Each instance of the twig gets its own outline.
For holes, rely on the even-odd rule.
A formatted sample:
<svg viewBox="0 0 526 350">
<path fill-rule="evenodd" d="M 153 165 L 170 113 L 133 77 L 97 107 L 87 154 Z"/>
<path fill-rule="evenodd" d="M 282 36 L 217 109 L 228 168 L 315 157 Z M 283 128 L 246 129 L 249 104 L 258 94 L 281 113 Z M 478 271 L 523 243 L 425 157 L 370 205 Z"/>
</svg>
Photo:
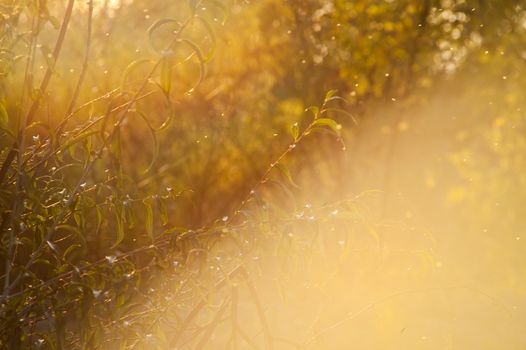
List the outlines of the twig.
<svg viewBox="0 0 526 350">
<path fill-rule="evenodd" d="M 257 294 L 257 290 L 251 281 L 247 271 L 243 267 L 240 271 L 246 282 L 254 303 L 257 309 L 259 315 L 260 321 L 262 325 L 267 349 L 273 349 L 273 341 L 269 326 L 266 317 L 261 303 Z"/>
<path fill-rule="evenodd" d="M 89 0 L 88 3 L 89 8 L 88 11 L 87 32 L 86 45 L 86 49 L 82 66 L 78 81 L 70 102 L 65 114 L 66 116 L 70 115 L 76 103 L 76 101 L 79 95 L 82 84 L 83 84 L 88 65 L 89 59 L 89 55 L 91 46 L 92 28 L 93 6 L 93 0 Z"/>
<path fill-rule="evenodd" d="M 233 286 L 232 288 L 231 299 L 232 297 L 231 304 L 231 321 L 232 327 L 231 334 L 231 338 L 230 340 L 232 349 L 236 350 L 237 348 L 237 339 L 238 317 L 238 291 L 237 286 Z"/>
<path fill-rule="evenodd" d="M 190 312 L 183 322 L 181 328 L 174 334 L 171 346 L 176 348 L 181 336 L 190 325 L 194 319 L 199 313 L 203 307 L 207 304 L 206 300 L 202 299 Z M 241 271 L 242 267 L 240 265 L 235 268 L 225 277 L 215 284 L 215 290 L 222 288 L 230 278 Z M 209 292 L 207 295 L 211 293 Z"/>
<path fill-rule="evenodd" d="M 211 323 L 209 324 L 203 337 L 196 347 L 194 348 L 199 350 L 203 348 L 209 340 L 217 326 L 218 325 L 222 315 L 225 311 L 227 306 L 230 301 L 229 298 L 225 298 L 223 302 Z"/>
<path fill-rule="evenodd" d="M 35 98 L 29 110 L 25 116 L 19 132 L 25 133 L 23 131 L 32 120 L 40 104 L 42 97 L 46 91 L 55 68 L 56 63 L 60 54 L 71 17 L 71 16 L 75 0 L 69 0 L 66 9 L 55 46 L 52 54 L 53 59 L 46 71 Z M 15 157 L 19 144 L 15 141 L 12 145 L 8 154 L 0 170 L 0 184 L 2 183 L 9 168 Z"/>
</svg>

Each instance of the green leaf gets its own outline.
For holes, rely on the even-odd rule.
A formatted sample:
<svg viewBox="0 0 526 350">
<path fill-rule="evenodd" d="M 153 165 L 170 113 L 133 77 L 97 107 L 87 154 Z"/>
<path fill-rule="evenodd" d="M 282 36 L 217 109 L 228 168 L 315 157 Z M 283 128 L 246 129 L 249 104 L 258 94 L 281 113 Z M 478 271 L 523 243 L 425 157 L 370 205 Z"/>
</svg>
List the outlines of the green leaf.
<svg viewBox="0 0 526 350">
<path fill-rule="evenodd" d="M 325 126 L 330 128 L 333 131 L 339 136 L 340 136 L 342 126 L 332 119 L 328 118 L 319 118 L 315 120 L 314 120 L 310 127 L 321 127 Z"/>
<path fill-rule="evenodd" d="M 49 15 L 47 18 L 47 20 L 51 23 L 55 30 L 60 28 L 60 22 L 56 17 Z"/>
<path fill-rule="evenodd" d="M 177 19 L 169 18 L 164 18 L 156 21 L 147 29 L 147 33 L 150 45 L 154 50 L 158 52 L 155 48 L 153 44 L 153 35 L 156 30 L 162 26 L 166 24 L 173 23 L 180 25 L 180 23 Z"/>
<path fill-rule="evenodd" d="M 340 96 L 333 96 L 331 97 L 325 101 L 326 103 L 334 100 L 339 100 L 347 104 L 349 104 L 349 102 L 344 98 Z"/>
<path fill-rule="evenodd" d="M 51 270 L 54 266 L 49 260 L 42 258 L 38 258 L 33 261 L 32 266 L 33 266 L 37 264 L 41 264 L 46 266 L 46 268 L 51 268 Z"/>
<path fill-rule="evenodd" d="M 171 87 L 172 65 L 173 57 L 173 53 L 167 53 L 163 56 L 161 64 L 161 81 L 160 85 L 165 95 L 168 97 L 170 93 Z"/>
<path fill-rule="evenodd" d="M 110 144 L 110 151 L 114 154 L 115 158 L 116 159 L 114 159 L 117 164 L 120 164 L 121 154 L 122 154 L 121 135 L 121 125 L 119 124 L 120 125 L 116 125 L 114 134 Z"/>
<path fill-rule="evenodd" d="M 349 117 L 356 125 L 358 124 L 357 120 L 352 114 L 345 110 L 338 108 L 323 108 L 325 109 L 321 110 L 320 115 L 322 115 L 325 113 L 329 112 L 333 112 L 345 115 Z"/>
<path fill-rule="evenodd" d="M 174 113 L 173 109 L 170 104 L 170 110 L 166 118 L 161 125 L 157 128 L 153 128 L 156 134 L 157 133 L 161 132 L 167 129 L 171 124 L 174 119 Z"/>
<path fill-rule="evenodd" d="M 159 211 L 161 216 L 162 224 L 165 225 L 168 223 L 168 215 L 166 206 L 163 198 L 159 197 L 157 198 Z"/>
<path fill-rule="evenodd" d="M 132 62 L 127 66 L 122 75 L 121 82 L 121 90 L 124 91 L 126 90 L 125 87 L 128 75 L 138 66 L 141 64 L 146 63 L 152 63 L 153 61 L 149 59 L 140 59 Z"/>
<path fill-rule="evenodd" d="M 206 62 L 210 61 L 213 56 L 215 52 L 216 46 L 216 39 L 215 34 L 211 26 L 208 21 L 204 18 L 200 16 L 196 16 L 195 18 L 201 22 L 205 27 L 210 37 L 212 47 L 204 57 L 204 62 Z"/>
<path fill-rule="evenodd" d="M 77 202 L 76 206 L 73 213 L 74 220 L 77 225 L 77 227 L 81 229 L 83 228 L 85 223 L 84 216 L 82 212 L 81 204 L 81 200 L 80 198 Z"/>
<path fill-rule="evenodd" d="M 96 232 L 97 234 L 100 230 L 102 222 L 102 214 L 101 210 L 99 206 L 97 206 L 95 207 L 96 217 Z"/>
<path fill-rule="evenodd" d="M 8 126 L 9 117 L 6 109 L 3 103 L 0 102 L 0 127 L 5 128 Z"/>
<path fill-rule="evenodd" d="M 324 105 L 326 103 L 336 94 L 337 90 L 329 90 L 326 94 L 324 101 Z"/>
<path fill-rule="evenodd" d="M 77 227 L 71 225 L 65 224 L 60 224 L 62 225 L 57 225 L 55 229 L 57 232 L 60 231 L 64 231 L 72 233 L 78 237 L 82 242 L 82 243 L 86 244 L 85 238 L 82 234 Z"/>
<path fill-rule="evenodd" d="M 131 204 L 126 204 L 125 206 L 124 204 L 124 209 L 125 213 L 126 221 L 128 224 L 128 228 L 134 228 L 136 223 L 136 217 Z"/>
<path fill-rule="evenodd" d="M 151 124 L 146 114 L 141 111 L 137 110 L 135 110 L 135 114 L 136 112 L 143 120 L 146 124 L 150 132 L 150 134 L 152 138 L 153 147 L 152 154 L 152 158 L 147 168 L 144 172 L 145 173 L 149 172 L 152 168 L 158 156 L 159 152 L 159 145 L 156 133 L 162 128 L 163 128 L 164 122 L 163 125 L 158 129 L 154 129 Z"/>
<path fill-rule="evenodd" d="M 57 247 L 55 244 L 48 240 L 49 241 L 46 241 L 47 246 L 49 247 L 52 252 L 59 256 L 62 256 Z"/>
<path fill-rule="evenodd" d="M 306 107 L 305 112 L 311 111 L 313 115 L 315 120 L 316 119 L 319 117 L 319 108 L 316 106 L 311 106 L 307 108 Z"/>
<path fill-rule="evenodd" d="M 189 90 L 192 91 L 196 89 L 201 83 L 204 78 L 205 74 L 205 60 L 201 50 L 199 46 L 192 41 L 188 39 L 181 39 L 180 42 L 187 44 L 193 50 L 199 61 L 200 67 L 200 75 L 198 80 L 194 87 Z"/>
<path fill-rule="evenodd" d="M 282 173 L 286 178 L 290 184 L 294 187 L 299 188 L 299 186 L 295 183 L 289 170 L 287 166 L 281 163 L 279 163 L 278 162 L 277 167 Z"/>
<path fill-rule="evenodd" d="M 67 149 L 74 144 L 78 143 L 91 136 L 95 134 L 99 131 L 95 130 L 88 130 L 90 131 L 83 132 L 73 137 L 63 144 L 61 146 L 59 150 L 62 151 L 66 149 Z"/>
<path fill-rule="evenodd" d="M 124 218 L 122 214 L 122 211 L 116 207 L 115 210 L 116 215 L 117 235 L 116 240 L 112 246 L 111 249 L 113 249 L 117 247 L 123 240 L 125 236 L 124 229 Z"/>
<path fill-rule="evenodd" d="M 153 240 L 153 209 L 151 204 L 148 199 L 143 201 L 146 211 L 145 228 L 147 233 L 149 237 Z"/>
<path fill-rule="evenodd" d="M 72 244 L 66 249 L 62 256 L 65 261 L 67 261 L 68 256 L 76 250 L 83 247 L 79 244 Z"/>
<path fill-rule="evenodd" d="M 292 135 L 294 139 L 294 141 L 298 141 L 297 140 L 299 136 L 299 129 L 298 124 L 297 122 L 292 125 L 290 130 Z"/>
<path fill-rule="evenodd" d="M 47 6 L 47 1 L 39 1 L 40 13 L 43 19 L 44 19 L 51 23 L 51 24 L 56 30 L 60 28 L 60 21 L 55 17 L 51 15 L 49 10 Z"/>
</svg>

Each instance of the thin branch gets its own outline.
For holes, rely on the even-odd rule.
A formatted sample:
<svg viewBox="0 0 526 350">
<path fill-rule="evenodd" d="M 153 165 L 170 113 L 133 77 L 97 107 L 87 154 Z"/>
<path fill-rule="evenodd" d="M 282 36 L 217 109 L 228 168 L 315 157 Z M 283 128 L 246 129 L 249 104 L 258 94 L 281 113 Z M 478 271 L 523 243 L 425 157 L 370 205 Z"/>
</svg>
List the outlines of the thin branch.
<svg viewBox="0 0 526 350">
<path fill-rule="evenodd" d="M 225 298 L 214 318 L 207 328 L 206 331 L 201 340 L 195 348 L 199 350 L 203 348 L 210 339 L 219 322 L 221 319 L 222 314 L 224 313 L 229 302 L 229 298 Z"/>
<path fill-rule="evenodd" d="M 22 124 L 19 130 L 19 138 L 24 138 L 25 133 L 24 131 L 29 124 L 33 119 L 36 112 L 40 104 L 42 97 L 47 89 L 64 42 L 65 37 L 70 21 L 74 3 L 74 0 L 69 0 L 66 9 L 55 46 L 52 55 L 53 58 L 51 63 L 48 67 L 39 88 L 35 98 L 29 110 L 25 116 Z M 15 141 L 12 145 L 9 152 L 0 169 L 0 184 L 2 184 L 9 168 L 15 157 L 18 148 L 23 149 L 22 145 Z"/>
<path fill-rule="evenodd" d="M 70 102 L 65 114 L 66 116 L 70 115 L 75 105 L 80 92 L 80 90 L 84 81 L 85 76 L 87 69 L 89 60 L 89 56 L 91 45 L 92 29 L 93 7 L 93 0 L 89 0 L 88 4 L 89 8 L 88 11 L 87 32 L 86 45 L 86 49 L 82 66 L 78 81 Z"/>
<path fill-rule="evenodd" d="M 257 291 L 254 285 L 251 281 L 247 271 L 243 268 L 241 268 L 240 272 L 245 279 L 250 293 L 257 310 L 263 329 L 264 339 L 265 337 L 266 348 L 270 350 L 273 349 L 273 338 L 271 334 L 269 326 L 261 303 L 258 296 Z"/>
</svg>

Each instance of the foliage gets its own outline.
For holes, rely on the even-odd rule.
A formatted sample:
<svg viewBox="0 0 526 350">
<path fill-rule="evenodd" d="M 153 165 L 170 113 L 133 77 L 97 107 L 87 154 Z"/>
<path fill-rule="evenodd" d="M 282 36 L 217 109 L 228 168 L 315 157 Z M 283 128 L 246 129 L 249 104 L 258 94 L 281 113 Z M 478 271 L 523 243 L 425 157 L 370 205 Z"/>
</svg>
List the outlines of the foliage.
<svg viewBox="0 0 526 350">
<path fill-rule="evenodd" d="M 331 173 L 344 150 L 359 143 L 370 109 L 400 101 L 407 109 L 426 101 L 428 94 L 453 76 L 470 75 L 473 68 L 523 65 L 524 52 L 513 52 L 504 58 L 498 52 L 513 51 L 525 33 L 501 40 L 503 33 L 521 32 L 525 14 L 522 1 L 382 1 L 268 0 L 252 3 L 209 0 L 152 3 L 148 1 L 15 1 L 0 2 L 0 194 L 0 266 L 1 276 L 0 346 L 4 348 L 107 349 L 229 346 L 234 349 L 241 343 L 272 348 L 284 343 L 298 347 L 320 346 L 325 329 L 314 329 L 303 343 L 272 331 L 271 323 L 281 319 L 262 300 L 273 293 L 257 273 L 270 273 L 283 300 L 293 299 L 287 286 L 305 282 L 312 290 L 301 296 L 307 299 L 338 283 L 324 272 L 354 273 L 358 282 L 371 271 L 349 263 L 354 253 L 373 260 L 384 252 L 386 239 L 378 230 L 381 225 L 362 202 L 366 196 L 320 190 L 314 202 L 303 199 L 305 187 L 330 189 Z M 491 154 L 503 163 L 503 169 L 520 168 L 524 159 L 508 159 L 514 148 L 525 146 L 516 131 L 497 118 L 487 140 L 515 140 Z M 422 272 L 436 266 L 429 233 L 415 230 L 424 243 L 406 251 Z M 480 168 L 468 168 L 451 157 L 461 176 L 471 178 Z M 502 110 L 521 108 L 516 96 L 497 103 Z M 324 169 L 307 181 L 298 175 L 321 165 Z M 491 200 L 510 183 L 488 188 Z M 477 91 L 473 97 L 498 95 L 498 91 Z M 506 74 L 520 86 L 524 85 L 519 74 Z M 239 319 L 247 307 L 255 310 L 250 317 Z M 497 173 L 491 183 L 498 183 L 502 175 Z M 298 277 L 311 276 L 307 283 Z"/>
</svg>

